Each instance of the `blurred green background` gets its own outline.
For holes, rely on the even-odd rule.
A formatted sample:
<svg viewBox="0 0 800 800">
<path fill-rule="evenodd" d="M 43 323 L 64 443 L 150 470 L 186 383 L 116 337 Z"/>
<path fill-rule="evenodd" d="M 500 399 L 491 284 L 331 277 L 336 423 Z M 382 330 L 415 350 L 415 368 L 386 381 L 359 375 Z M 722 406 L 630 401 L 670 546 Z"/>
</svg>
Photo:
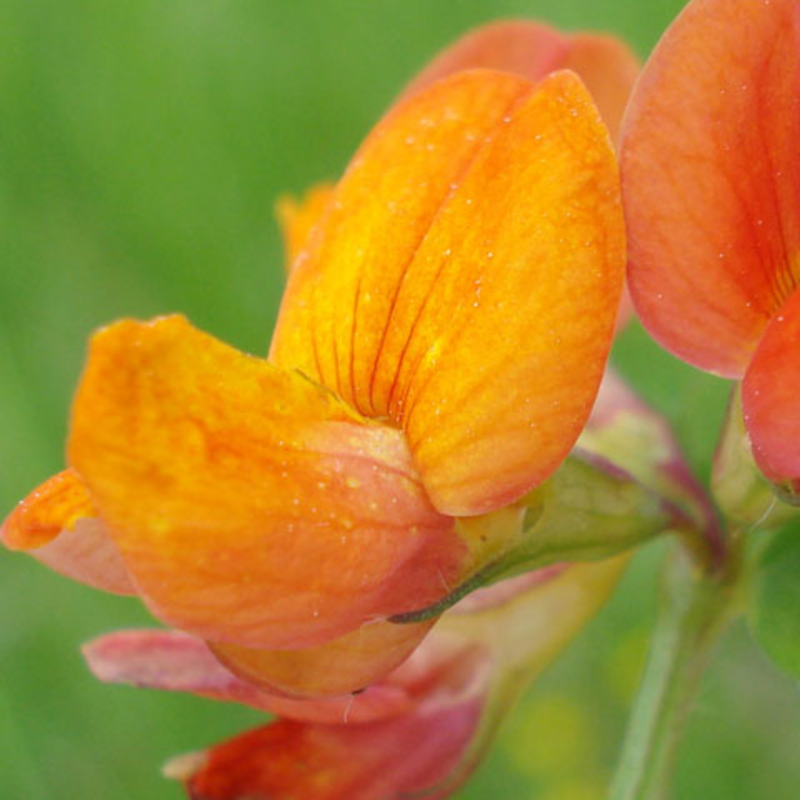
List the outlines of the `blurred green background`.
<svg viewBox="0 0 800 800">
<path fill-rule="evenodd" d="M 281 251 L 272 212 L 276 197 L 338 174 L 355 146 L 408 78 L 436 51 L 472 25 L 501 16 L 537 17 L 566 28 L 616 31 L 644 57 L 682 3 L 672 0 L 240 0 L 1 0 L 0 16 L 0 514 L 44 478 L 61 468 L 68 408 L 90 330 L 120 315 L 146 316 L 181 310 L 202 328 L 244 349 L 263 353 L 269 340 L 282 285 Z M 51 574 L 26 557 L 0 551 L 0 797 L 4 800 L 73 800 L 77 798 L 178 799 L 182 792 L 157 774 L 165 757 L 221 740 L 264 718 L 254 711 L 192 698 L 97 684 L 88 674 L 78 654 L 79 642 L 114 628 L 151 623 L 137 602 L 102 595 Z M 655 575 L 663 544 L 641 552 L 613 601 L 509 721 L 499 747 L 460 798 L 512 797 L 516 800 L 600 800 L 618 746 L 626 710 L 638 676 L 653 615 Z M 705 681 L 681 752 L 676 799 L 796 800 L 800 783 L 800 698 L 795 685 L 769 665 L 740 626 L 728 636 Z M 696 373 L 662 354 L 634 324 L 617 344 L 616 364 L 650 401 L 669 415 L 695 467 L 706 476 L 727 389 L 723 382 Z"/>
</svg>

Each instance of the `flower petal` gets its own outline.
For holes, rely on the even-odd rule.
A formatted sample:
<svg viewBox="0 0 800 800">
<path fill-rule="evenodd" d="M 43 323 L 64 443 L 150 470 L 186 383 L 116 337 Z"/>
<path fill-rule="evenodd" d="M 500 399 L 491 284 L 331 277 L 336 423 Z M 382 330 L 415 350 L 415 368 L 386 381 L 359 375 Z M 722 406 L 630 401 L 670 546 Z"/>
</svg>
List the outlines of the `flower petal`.
<svg viewBox="0 0 800 800">
<path fill-rule="evenodd" d="M 756 461 L 767 477 L 778 483 L 800 478 L 800 362 L 800 291 L 796 291 L 767 326 L 743 381 L 742 394 L 744 417 Z"/>
<path fill-rule="evenodd" d="M 621 289 L 624 242 L 614 157 L 606 132 L 584 88 L 572 73 L 556 73 L 536 87 L 510 75 L 478 71 L 456 75 L 401 104 L 379 125 L 357 155 L 337 189 L 333 204 L 308 258 L 291 276 L 273 343 L 272 358 L 281 365 L 295 366 L 333 389 L 368 417 L 388 417 L 407 432 L 415 465 L 435 506 L 443 513 L 472 516 L 508 504 L 550 474 L 571 447 L 589 413 L 608 350 Z"/>
<path fill-rule="evenodd" d="M 647 329 L 669 350 L 698 367 L 734 378 L 742 375 L 767 322 L 798 285 L 800 267 L 800 160 L 796 155 L 800 135 L 800 6 L 793 0 L 693 0 L 667 32 L 646 67 L 632 97 L 622 136 L 622 170 L 630 254 L 629 279 L 635 306 Z"/>
<path fill-rule="evenodd" d="M 590 92 L 613 138 L 616 136 L 625 106 L 639 71 L 638 59 L 624 42 L 611 36 L 586 33 L 568 35 L 541 23 L 519 20 L 490 23 L 470 31 L 442 52 L 415 78 L 401 95 L 401 100 L 419 92 L 438 80 L 466 69 L 484 68 L 508 72 L 537 82 L 552 72 L 568 68 L 577 73 Z"/>
<path fill-rule="evenodd" d="M 73 580 L 110 593 L 124 595 L 134 595 L 138 594 L 121 554 L 102 521 L 95 518 L 84 518 L 77 521 L 73 530 L 64 530 L 51 542 L 35 550 L 30 551 L 31 556 L 54 571 Z"/>
<path fill-rule="evenodd" d="M 403 662 L 416 649 L 436 620 L 421 623 L 404 625 L 381 621 L 362 626 L 356 630 L 316 647 L 300 650 L 257 650 L 236 645 L 209 643 L 209 647 L 223 665 L 245 680 L 263 687 L 267 691 L 295 698 L 314 698 L 358 692 L 380 680 Z"/>
<path fill-rule="evenodd" d="M 390 717 L 409 711 L 413 701 L 411 694 L 402 685 L 385 683 L 371 688 L 355 697 L 351 696 L 318 699 L 311 701 L 279 697 L 235 676 L 221 665 L 202 640 L 177 631 L 159 630 L 128 630 L 100 637 L 83 646 L 83 654 L 92 672 L 99 680 L 170 691 L 189 692 L 208 698 L 241 703 L 291 719 L 328 724 L 366 722 Z"/>
<path fill-rule="evenodd" d="M 96 334 L 74 407 L 69 454 L 148 604 L 165 622 L 204 638 L 260 648 L 295 648 L 319 644 L 402 607 L 416 606 L 419 596 L 442 597 L 467 554 L 453 529 L 453 521 L 435 512 L 418 482 L 400 431 L 367 423 L 329 393 L 300 375 L 243 354 L 192 328 L 182 317 L 171 317 L 148 323 L 122 321 Z"/>
<path fill-rule="evenodd" d="M 290 273 L 294 263 L 308 243 L 310 233 L 320 221 L 334 190 L 333 185 L 321 183 L 308 190 L 302 198 L 298 199 L 288 196 L 280 198 L 275 209 L 284 241 L 286 274 Z"/>
<path fill-rule="evenodd" d="M 16 550 L 27 550 L 40 547 L 52 541 L 65 529 L 71 530 L 79 519 L 97 516 L 97 511 L 84 485 L 74 471 L 67 469 L 51 477 L 22 500 L 4 522 L 0 531 L 0 539 L 8 548 Z"/>
<path fill-rule="evenodd" d="M 448 776 L 472 738 L 479 714 L 480 703 L 473 701 L 364 725 L 340 726 L 313 725 L 284 720 L 253 730 L 209 751 L 203 767 L 188 780 L 187 789 L 192 800 L 395 800 L 427 789 L 425 796 L 431 800 L 451 794 L 451 786 L 443 793 L 433 788 Z"/>
<path fill-rule="evenodd" d="M 9 516 L 0 530 L 0 540 L 11 549 L 21 549 L 56 572 L 86 585 L 112 593 L 126 595 L 136 594 L 122 556 L 101 521 L 84 485 L 74 471 L 68 469 L 52 477 L 26 497 Z"/>
</svg>

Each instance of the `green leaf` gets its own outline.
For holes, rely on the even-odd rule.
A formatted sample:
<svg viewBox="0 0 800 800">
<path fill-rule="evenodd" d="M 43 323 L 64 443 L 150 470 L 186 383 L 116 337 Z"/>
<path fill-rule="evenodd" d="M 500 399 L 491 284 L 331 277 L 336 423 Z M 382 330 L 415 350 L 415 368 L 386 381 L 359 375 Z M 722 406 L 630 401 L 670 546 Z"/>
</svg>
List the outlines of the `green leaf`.
<svg viewBox="0 0 800 800">
<path fill-rule="evenodd" d="M 794 523 L 781 529 L 764 550 L 755 577 L 753 594 L 749 610 L 749 620 L 755 638 L 776 664 L 795 676 L 800 677 L 800 525 Z"/>
</svg>

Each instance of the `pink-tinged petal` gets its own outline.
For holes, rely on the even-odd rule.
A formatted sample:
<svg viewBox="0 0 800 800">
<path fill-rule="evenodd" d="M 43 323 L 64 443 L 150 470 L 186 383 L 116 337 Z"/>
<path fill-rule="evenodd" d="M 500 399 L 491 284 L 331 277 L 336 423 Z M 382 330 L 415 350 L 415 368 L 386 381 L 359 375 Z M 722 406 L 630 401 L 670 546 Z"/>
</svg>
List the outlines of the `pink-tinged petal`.
<svg viewBox="0 0 800 800">
<path fill-rule="evenodd" d="M 711 558 L 718 562 L 724 555 L 723 535 L 718 517 L 705 489 L 693 474 L 667 420 L 637 396 L 614 371 L 609 369 L 605 373 L 592 414 L 579 442 L 580 446 L 591 452 L 599 454 L 668 501 L 684 511 L 706 537 Z"/>
<path fill-rule="evenodd" d="M 730 377 L 742 376 L 768 320 L 794 291 L 800 276 L 800 167 L 796 146 L 800 138 L 800 5 L 794 0 L 693 0 L 666 33 L 645 68 L 631 100 L 622 135 L 622 178 L 629 239 L 629 287 L 640 318 L 655 338 L 676 355 L 701 368 Z"/>
<path fill-rule="evenodd" d="M 415 607 L 421 596 L 437 601 L 459 576 L 467 554 L 450 518 L 439 515 L 431 505 L 415 471 L 400 430 L 365 421 L 326 390 L 304 376 L 237 351 L 191 327 L 186 320 L 174 316 L 149 323 L 122 321 L 96 334 L 74 406 L 69 454 L 120 551 L 143 597 L 158 616 L 172 626 L 209 640 L 259 648 L 293 649 L 317 645 L 356 629 L 365 622 Z"/>
<path fill-rule="evenodd" d="M 283 720 L 248 733 L 206 752 L 201 759 L 189 759 L 187 774 L 179 774 L 186 763 L 179 760 L 170 765 L 169 774 L 184 779 L 192 800 L 392 800 L 423 792 L 431 800 L 449 795 L 474 765 L 474 754 L 469 753 L 489 687 L 487 653 L 463 644 L 434 649 L 438 657 L 444 650 L 450 658 L 425 660 L 415 677 L 424 684 L 417 704 L 405 714 L 362 724 L 320 725 Z"/>
<path fill-rule="evenodd" d="M 589 90 L 612 136 L 616 137 L 626 102 L 639 72 L 639 62 L 631 50 L 621 41 L 611 36 L 586 33 L 571 35 L 537 22 L 512 20 L 491 23 L 470 31 L 441 53 L 410 83 L 401 96 L 401 100 L 421 91 L 433 83 L 459 71 L 480 68 L 506 71 L 536 83 L 552 72 L 568 68 L 577 73 Z"/>
<path fill-rule="evenodd" d="M 753 454 L 761 470 L 776 483 L 795 480 L 800 477 L 800 291 L 794 293 L 768 324 L 743 381 L 742 398 L 745 423 L 751 439 Z"/>
<path fill-rule="evenodd" d="M 617 141 L 624 112 L 640 71 L 640 61 L 625 43 L 613 36 L 579 32 L 570 38 L 570 52 L 562 68 L 573 70 L 582 79 L 597 106 L 613 140 Z"/>
<path fill-rule="evenodd" d="M 191 693 L 208 698 L 245 704 L 289 719 L 326 724 L 367 722 L 392 717 L 409 711 L 415 701 L 407 688 L 399 683 L 384 683 L 370 688 L 356 696 L 344 696 L 309 700 L 297 700 L 277 696 L 239 678 L 222 666 L 202 640 L 176 631 L 154 630 L 131 630 L 112 633 L 89 642 L 83 648 L 83 654 L 93 674 L 103 682 L 128 684 L 138 687 Z"/>
<path fill-rule="evenodd" d="M 624 246 L 615 161 L 607 134 L 586 91 L 572 73 L 555 73 L 536 86 L 508 74 L 475 71 L 450 77 L 397 106 L 371 134 L 343 178 L 306 261 L 291 273 L 270 356 L 279 364 L 296 367 L 328 386 L 368 417 L 389 418 L 406 432 L 415 466 L 435 507 L 443 513 L 468 517 L 508 505 L 554 471 L 573 444 L 588 415 L 601 376 L 611 338 L 622 285 Z"/>
<path fill-rule="evenodd" d="M 37 549 L 29 551 L 30 555 L 54 571 L 80 583 L 111 593 L 123 595 L 137 595 L 137 590 L 132 581 L 119 549 L 109 535 L 104 523 L 100 519 L 86 518 L 77 521 L 73 530 L 64 530 L 51 542 Z"/>
<path fill-rule="evenodd" d="M 108 534 L 105 524 L 98 518 L 96 509 L 83 483 L 73 470 L 68 469 L 57 474 L 38 487 L 16 507 L 0 528 L 0 541 L 11 549 L 23 550 L 54 571 L 86 585 L 112 593 L 126 595 L 137 594 L 118 548 Z"/>
</svg>

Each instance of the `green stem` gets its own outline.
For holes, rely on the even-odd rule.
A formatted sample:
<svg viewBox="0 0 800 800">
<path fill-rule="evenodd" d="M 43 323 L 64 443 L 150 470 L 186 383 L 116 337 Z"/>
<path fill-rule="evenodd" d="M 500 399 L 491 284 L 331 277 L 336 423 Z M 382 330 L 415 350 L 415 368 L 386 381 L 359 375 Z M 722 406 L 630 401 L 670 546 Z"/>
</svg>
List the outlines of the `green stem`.
<svg viewBox="0 0 800 800">
<path fill-rule="evenodd" d="M 681 732 L 694 698 L 702 675 L 716 642 L 732 616 L 733 583 L 722 576 L 698 570 L 683 551 L 670 561 L 665 572 L 662 603 L 643 679 L 637 694 L 618 765 L 610 790 L 610 800 L 667 800 Z"/>
</svg>

